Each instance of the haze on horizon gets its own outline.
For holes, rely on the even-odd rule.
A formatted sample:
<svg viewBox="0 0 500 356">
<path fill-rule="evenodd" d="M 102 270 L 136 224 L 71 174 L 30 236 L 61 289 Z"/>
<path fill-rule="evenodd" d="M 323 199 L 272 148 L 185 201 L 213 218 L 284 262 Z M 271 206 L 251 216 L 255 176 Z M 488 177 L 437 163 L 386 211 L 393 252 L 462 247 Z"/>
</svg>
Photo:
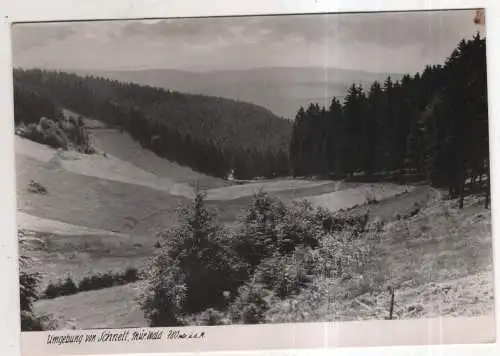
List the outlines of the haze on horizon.
<svg viewBox="0 0 500 356">
<path fill-rule="evenodd" d="M 115 70 L 170 69 L 190 71 L 237 70 L 264 67 L 315 67 L 349 69 L 378 73 L 415 73 L 422 70 L 426 64 L 442 64 L 462 38 L 469 38 L 482 28 L 474 23 L 475 10 L 451 10 L 412 12 L 266 16 L 252 17 L 202 18 L 179 19 L 17 24 L 12 27 L 13 67 L 31 68 L 87 70 Z"/>
</svg>

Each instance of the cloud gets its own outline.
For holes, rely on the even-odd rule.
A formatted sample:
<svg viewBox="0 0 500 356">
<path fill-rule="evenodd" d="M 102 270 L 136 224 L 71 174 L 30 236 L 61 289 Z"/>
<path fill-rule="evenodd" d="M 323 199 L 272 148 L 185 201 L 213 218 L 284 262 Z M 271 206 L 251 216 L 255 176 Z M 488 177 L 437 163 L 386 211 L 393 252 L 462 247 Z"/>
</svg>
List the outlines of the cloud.
<svg viewBox="0 0 500 356">
<path fill-rule="evenodd" d="M 472 35 L 477 28 L 473 21 L 475 10 L 458 10 L 456 11 L 432 11 L 410 12 L 335 14 L 320 14 L 285 16 L 271 16 L 261 17 L 259 21 L 252 25 L 267 29 L 273 36 L 275 40 L 282 39 L 288 36 L 299 36 L 308 42 L 317 42 L 326 40 L 347 42 L 374 43 L 384 47 L 396 47 L 435 41 L 438 38 L 453 39 L 463 34 Z"/>
<path fill-rule="evenodd" d="M 194 70 L 266 66 L 337 66 L 343 68 L 388 71 L 395 70 L 412 72 L 420 69 L 426 64 L 440 62 L 451 52 L 460 39 L 471 36 L 478 27 L 474 22 L 475 10 L 458 11 L 303 15 L 169 19 L 30 24 L 15 25 L 13 29 L 13 47 L 16 62 L 31 66 L 41 63 L 58 67 L 88 66 L 103 68 L 119 67 L 123 68 L 148 67 Z"/>
<path fill-rule="evenodd" d="M 21 50 L 43 46 L 51 42 L 62 41 L 76 33 L 76 30 L 72 24 L 68 23 L 48 23 L 46 24 L 14 24 L 12 28 L 12 43 L 16 48 Z"/>
</svg>

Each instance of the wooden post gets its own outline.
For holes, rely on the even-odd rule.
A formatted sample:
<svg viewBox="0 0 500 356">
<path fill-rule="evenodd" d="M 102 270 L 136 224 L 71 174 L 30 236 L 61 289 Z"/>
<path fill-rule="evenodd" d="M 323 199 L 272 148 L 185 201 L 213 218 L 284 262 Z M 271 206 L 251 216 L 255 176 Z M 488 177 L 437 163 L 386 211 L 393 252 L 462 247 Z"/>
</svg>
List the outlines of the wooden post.
<svg viewBox="0 0 500 356">
<path fill-rule="evenodd" d="M 389 314 L 389 320 L 391 320 L 393 319 L 394 303 L 395 294 L 394 293 L 394 289 L 390 286 L 389 285 L 388 289 L 391 295 L 390 307 Z"/>
</svg>

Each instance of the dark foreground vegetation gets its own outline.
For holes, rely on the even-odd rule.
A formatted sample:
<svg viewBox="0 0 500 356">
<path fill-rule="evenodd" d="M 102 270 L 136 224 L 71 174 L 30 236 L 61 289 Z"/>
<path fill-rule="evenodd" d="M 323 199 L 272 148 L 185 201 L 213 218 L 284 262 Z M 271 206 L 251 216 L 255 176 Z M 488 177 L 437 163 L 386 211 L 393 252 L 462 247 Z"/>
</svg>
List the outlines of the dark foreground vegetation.
<svg viewBox="0 0 500 356">
<path fill-rule="evenodd" d="M 290 145 L 290 161 L 292 174 L 296 176 L 329 175 L 334 178 L 350 178 L 356 180 L 377 181 L 390 180 L 402 183 L 408 182 L 427 181 L 435 186 L 449 189 L 451 197 L 461 197 L 461 205 L 466 194 L 482 191 L 489 197 L 489 150 L 486 63 L 486 40 L 476 35 L 470 40 L 462 40 L 443 66 L 439 65 L 426 67 L 424 71 L 413 76 L 406 75 L 399 81 L 393 82 L 390 77 L 383 83 L 374 82 L 368 90 L 354 84 L 349 88 L 343 104 L 334 97 L 328 109 L 312 103 L 307 109 L 301 108 L 297 113 Z"/>
<path fill-rule="evenodd" d="M 217 222 L 217 216 L 204 206 L 204 195 L 199 191 L 191 207 L 180 213 L 182 223 L 179 227 L 162 235 L 163 240 L 162 251 L 147 270 L 147 277 L 142 282 L 141 306 L 151 326 L 164 326 L 202 324 L 207 325 L 269 322 L 265 316 L 266 311 L 273 305 L 311 286 L 312 278 L 320 275 L 345 282 L 352 281 L 363 272 L 364 263 L 375 250 L 364 249 L 366 239 L 379 239 L 378 229 L 382 226 L 369 224 L 367 215 L 346 217 L 341 217 L 324 210 L 312 208 L 306 201 L 288 206 L 262 192 L 256 194 L 237 230 L 228 231 Z"/>
<path fill-rule="evenodd" d="M 41 280 L 41 275 L 38 273 L 31 273 L 26 270 L 32 260 L 29 256 L 29 251 L 35 248 L 39 241 L 33 236 L 27 235 L 23 230 L 18 230 L 18 240 L 20 248 L 22 252 L 19 259 L 20 265 L 19 277 L 20 291 L 21 331 L 36 331 L 51 330 L 56 328 L 54 321 L 49 317 L 36 315 L 33 310 L 33 305 L 40 297 L 38 290 L 38 286 Z"/>
</svg>

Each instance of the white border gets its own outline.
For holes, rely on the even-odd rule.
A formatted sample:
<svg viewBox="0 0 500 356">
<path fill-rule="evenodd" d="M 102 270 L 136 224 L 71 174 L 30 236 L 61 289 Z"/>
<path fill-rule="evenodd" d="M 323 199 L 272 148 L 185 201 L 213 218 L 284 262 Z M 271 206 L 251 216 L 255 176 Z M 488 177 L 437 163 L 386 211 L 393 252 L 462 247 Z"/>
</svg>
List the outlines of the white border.
<svg viewBox="0 0 500 356">
<path fill-rule="evenodd" d="M 60 0 L 40 1 L 19 0 L 8 3 L 7 10 L 2 11 L 12 21 L 46 21 L 92 19 L 104 19 L 182 17 L 220 16 L 282 14 L 332 12 L 389 11 L 474 8 L 483 7 L 489 3 L 493 5 L 494 1 L 455 0 L 407 0 L 403 1 L 395 0 L 372 1 L 368 0 L 347 0 L 343 1 L 325 0 L 255 0 L 251 1 L 243 0 L 236 1 L 224 0 L 212 0 L 208 1 L 196 0 L 172 0 L 168 1 L 154 0 L 85 0 Z"/>
<path fill-rule="evenodd" d="M 500 177 L 500 163 L 496 163 L 500 155 L 498 139 L 500 133 L 498 118 L 500 111 L 500 62 L 500 3 L 496 0 L 487 1 L 453 0 L 428 1 L 418 0 L 386 0 L 382 1 L 362 0 L 331 1 L 325 0 L 284 0 L 280 1 L 262 0 L 239 1 L 231 0 L 172 0 L 168 1 L 154 0 L 41 0 L 1 0 L 0 18 L 0 71 L 3 80 L 0 81 L 0 112 L 1 116 L 0 139 L 2 159 L 0 214 L 0 259 L 1 287 L 0 296 L 3 300 L 0 304 L 0 355 L 20 355 L 19 345 L 20 341 L 19 329 L 17 265 L 17 241 L 15 237 L 15 193 L 12 114 L 12 89 L 10 47 L 10 22 L 99 19 L 178 17 L 302 13 L 446 9 L 486 7 L 488 42 L 488 82 L 491 148 L 493 232 L 494 236 L 494 257 L 500 256 L 500 243 L 498 239 L 500 208 L 500 190 L 498 189 Z M 411 355 L 467 355 L 471 354 L 490 355 L 500 355 L 500 348 L 497 344 L 479 345 L 417 346 L 409 347 L 338 349 L 327 351 L 348 355 L 376 354 Z M 499 296 L 500 284 L 499 279 L 500 273 L 497 261 L 495 261 L 495 295 Z M 500 298 L 496 297 L 496 314 L 498 319 L 500 308 Z M 290 352 L 272 352 L 272 354 L 290 354 Z M 322 353 L 324 351 L 311 351 L 311 355 Z M 496 339 L 499 339 L 499 328 L 496 329 Z M 306 354 L 305 350 L 292 354 Z"/>
</svg>

